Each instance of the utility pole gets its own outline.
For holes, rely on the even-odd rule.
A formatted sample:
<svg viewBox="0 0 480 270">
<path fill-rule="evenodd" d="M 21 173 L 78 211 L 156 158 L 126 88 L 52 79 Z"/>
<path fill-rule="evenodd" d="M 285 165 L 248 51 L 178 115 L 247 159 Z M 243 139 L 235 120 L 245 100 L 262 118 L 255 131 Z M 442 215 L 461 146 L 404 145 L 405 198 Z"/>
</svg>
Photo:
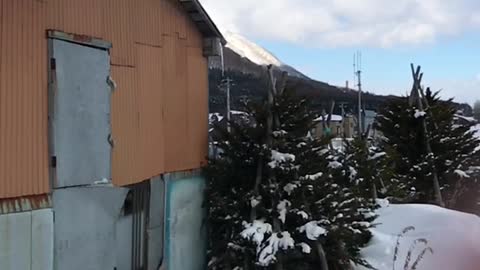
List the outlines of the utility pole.
<svg viewBox="0 0 480 270">
<path fill-rule="evenodd" d="M 223 80 L 223 83 L 226 91 L 226 95 L 227 115 L 226 114 L 227 122 L 227 130 L 230 134 L 231 130 L 230 122 L 231 120 L 231 99 L 230 94 L 231 84 L 232 80 L 229 78 L 227 78 Z"/>
<path fill-rule="evenodd" d="M 358 132 L 361 137 L 364 131 L 362 127 L 363 123 L 362 114 L 362 88 L 361 77 L 362 59 L 361 52 L 357 51 L 354 55 L 354 64 L 353 62 L 354 70 L 354 75 L 356 79 L 358 90 Z"/>
</svg>

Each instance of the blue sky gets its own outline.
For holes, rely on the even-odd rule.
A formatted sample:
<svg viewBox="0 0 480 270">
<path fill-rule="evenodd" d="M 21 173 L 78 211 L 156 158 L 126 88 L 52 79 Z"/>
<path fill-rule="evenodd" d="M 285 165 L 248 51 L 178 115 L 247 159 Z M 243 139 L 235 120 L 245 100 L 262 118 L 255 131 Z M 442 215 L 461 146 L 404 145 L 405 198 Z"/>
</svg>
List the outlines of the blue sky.
<svg viewBox="0 0 480 270">
<path fill-rule="evenodd" d="M 442 98 L 456 97 L 459 101 L 472 103 L 476 99 L 480 99 L 480 46 L 480 35 L 467 35 L 457 38 L 423 46 L 396 48 L 384 48 L 358 47 L 362 52 L 363 79 L 364 89 L 378 94 L 402 94 L 410 89 L 412 80 L 410 70 L 410 63 L 421 65 L 424 72 L 424 83 L 436 90 L 442 89 Z M 357 49 L 357 47 L 333 48 L 311 48 L 289 43 L 257 39 L 257 43 L 271 51 L 284 62 L 289 64 L 313 78 L 337 85 L 344 85 L 347 79 L 351 86 L 353 79 L 353 54 Z"/>
<path fill-rule="evenodd" d="M 362 53 L 364 90 L 381 94 L 403 94 L 411 88 L 410 62 L 421 65 L 424 72 L 424 84 L 438 90 L 443 88 L 442 97 L 455 97 L 457 101 L 471 103 L 480 98 L 480 0 L 398 0 L 394 1 L 376 0 L 245 0 L 237 1 L 215 0 L 200 0 L 222 31 L 231 31 L 241 34 L 272 52 L 283 62 L 296 68 L 312 78 L 337 85 L 344 85 L 346 80 L 353 81 L 353 53 L 359 49 Z"/>
</svg>

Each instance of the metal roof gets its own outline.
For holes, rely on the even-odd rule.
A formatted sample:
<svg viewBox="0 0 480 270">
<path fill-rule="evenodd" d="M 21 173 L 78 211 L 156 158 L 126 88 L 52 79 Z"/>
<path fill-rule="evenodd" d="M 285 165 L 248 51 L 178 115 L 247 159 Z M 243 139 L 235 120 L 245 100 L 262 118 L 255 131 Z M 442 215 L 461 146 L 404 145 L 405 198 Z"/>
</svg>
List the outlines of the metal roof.
<svg viewBox="0 0 480 270">
<path fill-rule="evenodd" d="M 219 38 L 224 46 L 227 42 L 213 21 L 207 13 L 201 4 L 198 0 L 179 0 L 180 3 L 186 11 L 204 37 L 211 38 Z"/>
</svg>

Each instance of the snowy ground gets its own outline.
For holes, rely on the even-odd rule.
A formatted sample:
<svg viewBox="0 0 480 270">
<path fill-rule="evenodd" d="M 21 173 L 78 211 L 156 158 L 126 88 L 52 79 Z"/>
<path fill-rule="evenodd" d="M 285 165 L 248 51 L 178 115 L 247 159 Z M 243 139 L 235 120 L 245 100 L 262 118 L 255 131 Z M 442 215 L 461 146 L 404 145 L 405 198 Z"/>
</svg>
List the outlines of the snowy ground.
<svg viewBox="0 0 480 270">
<path fill-rule="evenodd" d="M 400 270 L 480 270 L 480 217 L 428 205 L 405 204 L 407 205 L 386 205 L 377 211 L 379 215 L 376 221 L 378 225 L 373 230 L 374 236 L 370 245 L 362 251 L 364 256 L 376 269 L 383 270 L 395 269 Z M 393 263 L 398 234 L 410 227 L 399 241 L 396 264 Z M 423 259 L 414 267 L 415 262 L 423 250 L 426 250 Z M 405 267 L 409 250 L 412 250 L 409 262 Z M 357 267 L 356 270 L 364 270 L 364 267 Z M 428 250 L 429 246 L 433 253 Z"/>
</svg>

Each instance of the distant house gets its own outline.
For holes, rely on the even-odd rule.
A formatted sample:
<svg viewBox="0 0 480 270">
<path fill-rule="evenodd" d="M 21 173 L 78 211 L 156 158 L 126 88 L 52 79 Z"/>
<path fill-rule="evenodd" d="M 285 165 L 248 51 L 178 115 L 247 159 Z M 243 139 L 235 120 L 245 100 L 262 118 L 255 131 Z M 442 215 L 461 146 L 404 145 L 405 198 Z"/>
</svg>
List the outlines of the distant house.
<svg viewBox="0 0 480 270">
<path fill-rule="evenodd" d="M 353 116 L 349 115 L 343 117 L 340 115 L 332 115 L 330 123 L 330 126 L 325 127 L 323 122 L 326 122 L 326 116 L 321 116 L 314 120 L 315 124 L 315 128 L 313 129 L 312 133 L 315 138 L 321 138 L 327 135 L 335 137 L 342 137 L 349 138 L 353 137 L 355 130 L 355 120 Z"/>
<path fill-rule="evenodd" d="M 202 199 L 205 180 L 201 173 L 208 151 L 208 57 L 219 55 L 223 37 L 198 0 L 1 0 L 0 8 L 0 132 L 0 270 L 48 269 L 63 270 L 97 269 L 101 270 L 152 269 L 200 269 L 205 263 Z"/>
</svg>

